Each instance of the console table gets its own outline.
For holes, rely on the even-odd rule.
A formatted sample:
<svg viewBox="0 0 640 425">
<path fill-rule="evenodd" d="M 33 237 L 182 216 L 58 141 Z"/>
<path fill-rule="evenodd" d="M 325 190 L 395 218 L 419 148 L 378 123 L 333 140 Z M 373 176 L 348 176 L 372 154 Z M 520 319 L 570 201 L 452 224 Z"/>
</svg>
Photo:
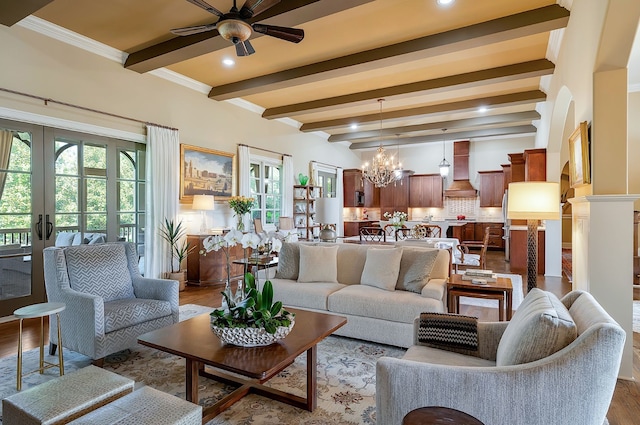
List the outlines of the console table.
<svg viewBox="0 0 640 425">
<path fill-rule="evenodd" d="M 209 235 L 188 235 L 187 240 L 190 246 L 197 246 L 187 257 L 187 280 L 189 285 L 205 286 L 223 284 L 227 283 L 227 259 L 223 249 L 209 252 L 205 255 L 199 254 L 200 250 L 204 249 L 203 242 Z M 244 266 L 241 264 L 233 264 L 234 260 L 244 259 L 244 251 L 241 245 L 236 245 L 229 248 L 230 276 L 231 280 L 238 279 L 242 279 L 244 272 Z"/>
</svg>

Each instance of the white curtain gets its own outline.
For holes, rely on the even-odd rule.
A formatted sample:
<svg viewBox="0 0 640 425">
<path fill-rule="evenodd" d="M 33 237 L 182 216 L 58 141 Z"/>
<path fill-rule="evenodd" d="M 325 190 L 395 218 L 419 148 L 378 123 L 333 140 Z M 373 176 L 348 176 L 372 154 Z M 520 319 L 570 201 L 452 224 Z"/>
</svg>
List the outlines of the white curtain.
<svg viewBox="0 0 640 425">
<path fill-rule="evenodd" d="M 11 149 L 13 138 L 13 132 L 5 130 L 0 130 L 0 169 L 7 170 L 9 166 Z M 3 193 L 7 175 L 7 173 L 3 171 L 4 172 L 0 172 L 0 200 Z"/>
<path fill-rule="evenodd" d="M 250 148 L 245 145 L 238 145 L 238 195 L 248 197 L 251 195 L 250 178 Z M 245 214 L 244 220 L 245 229 L 250 229 L 251 227 L 247 222 L 249 214 Z"/>
<path fill-rule="evenodd" d="M 293 217 L 293 201 L 294 195 L 293 191 L 294 179 L 293 157 L 289 155 L 283 155 L 283 184 L 282 199 L 281 216 L 286 217 Z"/>
<path fill-rule="evenodd" d="M 177 224 L 180 172 L 179 131 L 148 125 L 147 130 L 146 163 L 146 208 L 144 268 L 146 277 L 156 278 L 162 277 L 162 273 L 171 270 L 171 254 L 169 246 L 160 236 L 159 231 L 165 218 L 172 220 Z"/>
</svg>

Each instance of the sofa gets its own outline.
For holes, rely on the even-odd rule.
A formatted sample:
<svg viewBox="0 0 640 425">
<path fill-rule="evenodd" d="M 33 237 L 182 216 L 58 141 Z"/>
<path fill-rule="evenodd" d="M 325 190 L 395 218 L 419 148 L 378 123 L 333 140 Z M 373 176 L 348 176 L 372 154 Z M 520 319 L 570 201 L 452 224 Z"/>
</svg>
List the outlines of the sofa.
<svg viewBox="0 0 640 425">
<path fill-rule="evenodd" d="M 574 291 L 559 299 L 551 293 L 533 287 L 524 299 L 510 322 L 479 322 L 476 318 L 458 315 L 422 314 L 415 322 L 415 345 L 409 348 L 402 359 L 382 357 L 377 361 L 376 378 L 376 401 L 377 423 L 383 425 L 399 425 L 406 413 L 424 406 L 440 406 L 463 411 L 484 423 L 493 425 L 512 424 L 566 424 L 601 425 L 607 413 L 615 387 L 626 336 L 625 332 L 588 292 Z"/>
<path fill-rule="evenodd" d="M 60 247 L 75 246 L 85 244 L 92 245 L 106 242 L 106 233 L 85 233 L 83 234 L 79 232 L 59 232 L 56 237 L 55 246 Z"/>
<path fill-rule="evenodd" d="M 449 251 L 422 247 L 399 247 L 380 245 L 313 243 L 284 243 L 280 252 L 278 268 L 272 279 L 274 299 L 282 301 L 285 306 L 321 312 L 327 312 L 347 317 L 348 322 L 335 334 L 407 348 L 413 344 L 413 320 L 422 312 L 446 312 L 446 282 L 450 269 Z"/>
</svg>

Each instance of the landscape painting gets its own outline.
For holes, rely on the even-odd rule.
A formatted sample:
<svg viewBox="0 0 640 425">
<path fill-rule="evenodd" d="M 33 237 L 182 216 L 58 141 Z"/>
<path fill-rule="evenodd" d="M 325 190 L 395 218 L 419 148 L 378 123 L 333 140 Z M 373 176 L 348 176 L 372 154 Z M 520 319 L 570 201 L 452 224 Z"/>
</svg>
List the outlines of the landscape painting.
<svg viewBox="0 0 640 425">
<path fill-rule="evenodd" d="M 214 195 L 216 201 L 229 199 L 233 194 L 234 154 L 193 146 L 181 144 L 180 157 L 181 168 L 180 173 L 180 203 L 192 203 L 194 195 L 204 194 L 209 195 Z"/>
</svg>

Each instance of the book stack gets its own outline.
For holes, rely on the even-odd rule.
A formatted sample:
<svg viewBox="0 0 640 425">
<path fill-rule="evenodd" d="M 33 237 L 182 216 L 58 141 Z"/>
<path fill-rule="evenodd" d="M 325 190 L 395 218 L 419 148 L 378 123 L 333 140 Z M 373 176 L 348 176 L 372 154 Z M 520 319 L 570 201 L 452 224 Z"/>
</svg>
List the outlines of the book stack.
<svg viewBox="0 0 640 425">
<path fill-rule="evenodd" d="M 471 269 L 467 269 L 462 276 L 462 280 L 469 281 L 473 283 L 485 284 L 489 282 L 497 282 L 497 275 L 490 270 Z"/>
</svg>

